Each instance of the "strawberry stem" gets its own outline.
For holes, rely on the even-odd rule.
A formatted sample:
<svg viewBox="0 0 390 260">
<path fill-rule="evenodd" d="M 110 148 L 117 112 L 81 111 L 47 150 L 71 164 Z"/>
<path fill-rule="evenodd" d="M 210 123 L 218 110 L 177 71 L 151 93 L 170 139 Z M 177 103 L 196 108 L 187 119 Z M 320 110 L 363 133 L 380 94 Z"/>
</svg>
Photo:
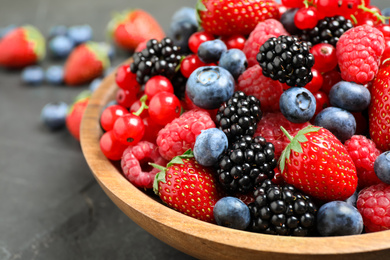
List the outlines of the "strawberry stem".
<svg viewBox="0 0 390 260">
<path fill-rule="evenodd" d="M 358 9 L 360 9 L 366 12 L 368 12 L 372 14 L 379 20 L 383 23 L 386 23 L 386 20 L 390 18 L 390 17 L 387 17 L 380 14 L 379 13 L 378 11 L 374 11 L 369 8 L 365 6 L 365 2 L 366 1 L 362 0 L 361 4 L 358 7 Z"/>
<path fill-rule="evenodd" d="M 143 95 L 140 99 L 141 103 L 141 107 L 135 112 L 132 113 L 137 116 L 138 116 L 142 113 L 144 109 L 148 109 L 148 106 L 146 104 L 147 99 L 147 95 Z"/>
<path fill-rule="evenodd" d="M 289 134 L 285 128 L 281 126 L 280 128 L 282 131 L 287 137 L 290 141 L 290 143 L 293 139 L 293 137 Z"/>
</svg>

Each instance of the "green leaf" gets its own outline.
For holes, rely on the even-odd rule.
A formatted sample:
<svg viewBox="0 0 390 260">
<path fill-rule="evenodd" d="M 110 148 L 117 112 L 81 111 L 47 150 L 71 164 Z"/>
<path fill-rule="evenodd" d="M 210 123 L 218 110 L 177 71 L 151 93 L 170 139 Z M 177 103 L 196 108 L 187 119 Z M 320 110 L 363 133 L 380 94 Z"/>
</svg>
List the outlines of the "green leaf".
<svg viewBox="0 0 390 260">
<path fill-rule="evenodd" d="M 39 30 L 35 27 L 31 25 L 26 25 L 22 27 L 25 29 L 26 39 L 33 47 L 34 52 L 37 57 L 38 60 L 43 60 L 46 54 L 46 42 L 44 37 Z"/>
<path fill-rule="evenodd" d="M 110 61 L 109 59 L 107 50 L 99 43 L 91 41 L 90 41 L 86 43 L 86 47 L 93 53 L 95 54 L 97 60 L 101 61 L 104 70 L 110 66 Z"/>
<path fill-rule="evenodd" d="M 200 27 L 202 25 L 202 21 L 200 17 L 200 12 L 203 11 L 207 11 L 207 9 L 205 5 L 203 4 L 202 0 L 198 0 L 196 6 L 196 18 Z"/>
<path fill-rule="evenodd" d="M 318 132 L 321 128 L 322 127 L 318 127 L 311 125 L 308 126 L 299 131 L 296 136 L 302 135 L 312 132 Z"/>
<path fill-rule="evenodd" d="M 282 174 L 283 172 L 285 167 L 286 153 L 285 154 L 286 149 L 289 150 L 290 150 L 287 146 L 286 148 L 283 152 L 279 160 L 279 167 Z"/>
</svg>

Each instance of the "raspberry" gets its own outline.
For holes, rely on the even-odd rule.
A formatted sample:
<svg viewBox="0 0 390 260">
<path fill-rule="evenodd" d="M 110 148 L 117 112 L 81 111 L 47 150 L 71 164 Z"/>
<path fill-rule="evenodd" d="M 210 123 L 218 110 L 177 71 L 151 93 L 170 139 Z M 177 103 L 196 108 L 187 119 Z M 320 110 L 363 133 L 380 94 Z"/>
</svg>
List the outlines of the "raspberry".
<svg viewBox="0 0 390 260">
<path fill-rule="evenodd" d="M 375 143 L 371 140 L 361 135 L 354 135 L 348 140 L 344 144 L 356 167 L 358 178 L 358 187 L 362 188 L 381 183 L 381 182 L 374 172 L 374 163 L 376 159 L 381 153 L 376 147 Z"/>
<path fill-rule="evenodd" d="M 367 232 L 373 232 L 386 230 L 390 229 L 390 185 L 382 183 L 380 184 L 374 185 L 366 188 L 360 191 L 357 202 L 357 207 L 359 211 L 362 215 L 366 233 Z"/>
<path fill-rule="evenodd" d="M 290 141 L 288 139 L 283 133 L 280 128 L 282 125 L 290 134 L 295 135 L 296 132 L 309 125 L 311 125 L 308 122 L 299 124 L 293 123 L 289 121 L 279 112 L 276 113 L 266 113 L 258 124 L 256 132 L 253 136 L 260 136 L 264 137 L 267 141 L 272 143 L 275 148 L 275 159 L 278 159 L 284 149 Z"/>
<path fill-rule="evenodd" d="M 264 21 L 259 23 L 258 23 L 254 30 L 250 34 L 248 39 L 245 44 L 243 51 L 247 58 L 249 67 L 253 66 L 258 64 L 256 57 L 261 45 L 266 42 L 269 38 L 273 37 L 277 37 L 281 35 L 289 35 L 280 22 L 274 19 L 268 19 Z"/>
<path fill-rule="evenodd" d="M 280 111 L 279 106 L 279 99 L 283 92 L 283 84 L 278 81 L 275 81 L 263 75 L 261 67 L 257 63 L 257 65 L 251 67 L 245 71 L 243 73 L 238 79 L 237 85 L 239 90 L 243 92 L 247 95 L 252 95 L 259 99 L 261 104 L 261 110 L 267 112 L 275 112 Z"/>
<path fill-rule="evenodd" d="M 365 85 L 372 80 L 377 73 L 381 55 L 384 51 L 385 47 L 385 43 L 383 33 L 371 26 L 367 25 L 361 25 L 363 26 L 358 26 L 347 31 L 340 37 L 336 47 L 336 52 L 341 73 L 341 77 L 345 80 Z"/>
<path fill-rule="evenodd" d="M 147 162 L 152 162 L 159 165 L 165 166 L 167 162 L 161 157 L 159 153 L 156 145 L 147 141 L 140 141 L 137 145 L 133 146 L 129 146 L 123 153 L 121 164 L 122 169 L 124 174 L 131 183 L 140 188 L 152 188 L 155 175 L 161 170 L 151 167 Z"/>
<path fill-rule="evenodd" d="M 174 119 L 171 123 L 167 124 L 164 128 L 159 131 L 156 142 L 157 142 L 161 156 L 168 160 L 170 160 L 174 157 L 182 154 L 189 149 L 193 149 L 195 143 L 196 137 L 200 134 L 202 130 L 215 127 L 215 124 L 207 111 L 199 109 L 193 109 L 184 113 L 178 118 Z"/>
</svg>

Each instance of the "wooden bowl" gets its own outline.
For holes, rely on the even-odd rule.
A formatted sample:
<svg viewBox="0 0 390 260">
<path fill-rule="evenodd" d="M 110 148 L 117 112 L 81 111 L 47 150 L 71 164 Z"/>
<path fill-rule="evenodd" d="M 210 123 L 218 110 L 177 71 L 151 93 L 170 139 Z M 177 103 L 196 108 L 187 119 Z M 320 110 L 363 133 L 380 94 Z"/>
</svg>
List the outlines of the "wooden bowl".
<svg viewBox="0 0 390 260">
<path fill-rule="evenodd" d="M 153 198 L 131 184 L 103 154 L 100 149 L 99 142 L 102 132 L 99 123 L 100 114 L 104 105 L 113 99 L 117 89 L 113 73 L 105 79 L 92 96 L 83 118 L 81 129 L 81 144 L 84 156 L 94 176 L 104 191 L 123 212 L 141 227 L 162 241 L 179 250 L 200 259 L 298 259 L 390 259 L 390 231 L 385 231 L 360 235 L 332 237 L 312 237 L 308 238 L 296 237 L 289 237 L 259 234 L 231 229 L 203 222 L 175 211 L 160 203 Z"/>
</svg>

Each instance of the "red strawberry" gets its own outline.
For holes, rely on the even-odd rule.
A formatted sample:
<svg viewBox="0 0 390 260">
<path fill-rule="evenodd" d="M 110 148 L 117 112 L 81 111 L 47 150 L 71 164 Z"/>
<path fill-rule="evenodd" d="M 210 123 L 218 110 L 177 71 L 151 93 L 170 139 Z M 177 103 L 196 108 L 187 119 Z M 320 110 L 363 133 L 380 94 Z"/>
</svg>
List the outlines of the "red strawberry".
<svg viewBox="0 0 390 260">
<path fill-rule="evenodd" d="M 0 66 L 11 68 L 22 68 L 35 63 L 40 60 L 44 58 L 46 49 L 45 48 L 45 40 L 41 33 L 34 27 L 29 25 L 17 28 L 7 34 L 0 42 Z"/>
<path fill-rule="evenodd" d="M 151 39 L 156 39 L 160 41 L 165 37 L 165 33 L 157 21 L 148 13 L 140 9 L 136 9 L 134 10 L 127 10 L 122 12 L 115 15 L 108 25 L 108 29 L 109 33 L 112 37 L 118 46 L 131 51 L 134 51 L 140 43 L 144 42 Z"/>
<path fill-rule="evenodd" d="M 259 22 L 263 21 L 270 18 L 279 19 L 279 11 L 278 4 L 273 0 L 252 0 L 242 1 L 220 0 L 198 0 L 197 7 L 198 15 L 200 20 L 200 24 L 206 32 L 220 36 L 229 36 L 238 34 L 243 35 L 249 35 Z"/>
<path fill-rule="evenodd" d="M 86 83 L 98 77 L 102 74 L 104 70 L 110 66 L 110 63 L 107 52 L 103 49 L 101 45 L 95 42 L 87 42 L 76 47 L 72 52 L 68 58 L 65 64 L 64 73 L 64 80 L 67 85 L 78 85 Z"/>
<path fill-rule="evenodd" d="M 369 108 L 369 131 L 371 138 L 379 149 L 384 150 L 382 151 L 390 150 L 390 122 L 389 118 L 390 114 L 390 94 L 388 89 L 390 85 L 390 62 L 385 60 L 380 68 L 376 77 L 373 82 L 371 89 L 371 102 Z"/>
<path fill-rule="evenodd" d="M 89 101 L 90 93 L 89 91 L 85 91 L 78 95 L 75 99 L 75 101 L 71 108 L 69 109 L 68 114 L 66 118 L 66 126 L 68 130 L 71 134 L 76 140 L 80 141 L 80 128 L 82 117 L 87 106 Z"/>
<path fill-rule="evenodd" d="M 210 168 L 203 167 L 193 158 L 193 154 L 191 150 L 188 150 L 182 155 L 175 157 L 167 164 L 166 168 L 155 164 L 151 164 L 162 171 L 156 174 L 153 186 L 154 192 L 159 195 L 163 202 L 173 209 L 192 217 L 208 222 L 215 223 L 213 212 L 214 205 L 221 197 L 217 189 L 216 184 L 217 183 Z"/>
<path fill-rule="evenodd" d="M 344 200 L 350 197 L 355 191 L 357 187 L 357 175 L 355 166 L 348 152 L 343 145 L 331 132 L 324 128 L 309 126 L 298 132 L 293 139 L 283 127 L 282 130 L 291 141 L 282 154 L 280 158 L 280 169 L 285 182 L 292 185 L 301 190 L 308 195 L 325 201 L 340 200 Z"/>
</svg>

